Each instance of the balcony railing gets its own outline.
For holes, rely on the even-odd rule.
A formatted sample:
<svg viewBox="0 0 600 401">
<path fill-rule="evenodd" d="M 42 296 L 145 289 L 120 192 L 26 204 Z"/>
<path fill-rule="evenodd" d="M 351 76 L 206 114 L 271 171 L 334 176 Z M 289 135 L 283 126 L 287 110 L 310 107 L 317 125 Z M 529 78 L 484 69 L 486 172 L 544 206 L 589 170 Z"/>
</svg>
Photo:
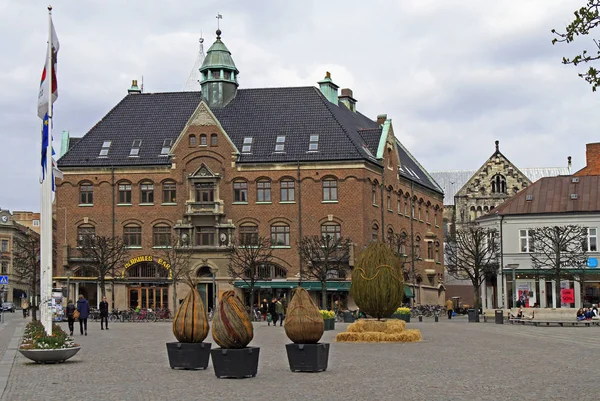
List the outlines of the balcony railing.
<svg viewBox="0 0 600 401">
<path fill-rule="evenodd" d="M 186 202 L 186 214 L 223 214 L 223 205 L 219 202 Z"/>
</svg>

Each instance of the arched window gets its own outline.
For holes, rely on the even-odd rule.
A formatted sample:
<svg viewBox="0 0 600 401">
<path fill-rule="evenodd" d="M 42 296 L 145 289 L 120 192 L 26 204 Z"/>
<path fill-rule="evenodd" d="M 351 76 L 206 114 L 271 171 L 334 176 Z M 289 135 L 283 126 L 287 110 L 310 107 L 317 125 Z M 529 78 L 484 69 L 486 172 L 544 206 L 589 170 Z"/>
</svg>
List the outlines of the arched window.
<svg viewBox="0 0 600 401">
<path fill-rule="evenodd" d="M 80 247 L 88 246 L 95 238 L 95 227 L 91 225 L 82 225 L 77 228 L 77 246 Z"/>
<path fill-rule="evenodd" d="M 421 257 L 420 250 L 420 243 L 421 239 L 419 235 L 418 234 L 415 238 L 414 243 L 414 256 L 417 260 L 418 259 Z"/>
<path fill-rule="evenodd" d="M 126 274 L 128 278 L 169 278 L 169 271 L 165 268 L 153 262 L 140 262 L 128 268 Z"/>
<path fill-rule="evenodd" d="M 333 178 L 325 178 L 322 182 L 323 201 L 338 201 L 337 180 Z"/>
<path fill-rule="evenodd" d="M 218 144 L 218 138 L 217 134 L 211 134 L 211 146 L 217 146 Z"/>
<path fill-rule="evenodd" d="M 387 232 L 387 238 L 388 242 L 392 243 L 394 240 L 394 231 L 392 227 L 388 227 Z"/>
<path fill-rule="evenodd" d="M 154 186 L 152 182 L 142 182 L 140 185 L 140 203 L 153 204 L 154 202 Z"/>
<path fill-rule="evenodd" d="M 372 228 L 372 241 L 376 241 L 378 240 L 379 228 L 377 223 L 373 223 Z"/>
<path fill-rule="evenodd" d="M 200 146 L 207 146 L 207 135 L 205 134 L 201 134 L 199 138 L 200 138 Z"/>
<path fill-rule="evenodd" d="M 176 183 L 173 181 L 165 181 L 162 185 L 163 193 L 163 197 L 162 202 L 165 203 L 176 203 Z"/>
<path fill-rule="evenodd" d="M 283 224 L 277 224 L 271 226 L 271 246 L 290 246 L 290 229 L 289 225 L 281 223 Z"/>
<path fill-rule="evenodd" d="M 388 189 L 387 194 L 387 210 L 390 211 L 392 210 L 391 205 L 391 189 Z"/>
<path fill-rule="evenodd" d="M 249 224 L 240 226 L 240 231 L 239 235 L 240 245 L 245 246 L 251 246 L 258 245 L 258 226 Z"/>
<path fill-rule="evenodd" d="M 93 205 L 93 184 L 90 182 L 85 182 L 80 184 L 80 201 L 79 203 L 83 205 Z"/>
<path fill-rule="evenodd" d="M 261 180 L 257 181 L 257 202 L 271 202 L 271 181 L 267 180 Z"/>
<path fill-rule="evenodd" d="M 341 237 L 341 227 L 339 224 L 335 223 L 325 223 L 321 225 L 321 231 L 322 237 L 326 237 L 329 236 L 337 240 Z"/>
<path fill-rule="evenodd" d="M 142 234 L 142 230 L 140 226 L 132 224 L 125 226 L 123 230 L 123 241 L 126 246 L 131 247 L 142 247 L 142 242 L 141 238 Z"/>
<path fill-rule="evenodd" d="M 118 203 L 121 204 L 131 204 L 131 196 L 132 186 L 130 182 L 120 182 L 118 186 Z"/>
<path fill-rule="evenodd" d="M 197 270 L 196 275 L 198 277 L 203 277 L 201 278 L 208 277 L 212 277 L 212 275 L 213 275 L 209 266 L 203 266 Z"/>
<path fill-rule="evenodd" d="M 234 195 L 234 202 L 247 202 L 248 200 L 248 185 L 246 181 L 237 181 L 233 183 Z"/>
<path fill-rule="evenodd" d="M 195 146 L 197 145 L 196 136 L 193 134 L 189 136 L 189 146 Z"/>
<path fill-rule="evenodd" d="M 504 176 L 500 174 L 496 174 L 492 179 L 491 185 L 492 187 L 492 193 L 506 193 L 507 190 L 506 185 L 506 180 Z"/>
<path fill-rule="evenodd" d="M 280 183 L 280 202 L 295 202 L 295 182 L 290 179 L 283 179 Z"/>
<path fill-rule="evenodd" d="M 378 183 L 379 182 L 375 181 L 372 186 L 372 204 L 375 206 L 377 206 L 377 187 Z"/>
<path fill-rule="evenodd" d="M 153 246 L 158 247 L 167 247 L 175 244 L 171 244 L 171 226 L 164 224 L 158 224 L 153 227 Z"/>
</svg>

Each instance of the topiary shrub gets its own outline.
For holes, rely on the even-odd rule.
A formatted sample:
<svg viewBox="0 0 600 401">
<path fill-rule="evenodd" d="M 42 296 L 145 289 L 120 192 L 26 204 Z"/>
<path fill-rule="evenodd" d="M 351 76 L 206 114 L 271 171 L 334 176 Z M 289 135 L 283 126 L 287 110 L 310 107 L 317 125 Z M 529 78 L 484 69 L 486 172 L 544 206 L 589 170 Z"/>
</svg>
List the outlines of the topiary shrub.
<svg viewBox="0 0 600 401">
<path fill-rule="evenodd" d="M 184 299 L 179 308 L 173 321 L 173 332 L 178 341 L 184 343 L 202 343 L 207 336 L 209 328 L 207 312 L 199 293 L 195 288 L 191 288 L 190 292 Z"/>
<path fill-rule="evenodd" d="M 234 291 L 227 291 L 222 296 L 219 302 L 212 320 L 212 332 L 215 342 L 221 347 L 227 349 L 237 349 L 244 348 L 249 344 L 253 337 L 253 326 L 241 300 L 236 296 Z"/>
<path fill-rule="evenodd" d="M 381 242 L 373 242 L 360 254 L 352 273 L 351 294 L 360 310 L 370 316 L 378 319 L 390 317 L 402 303 L 404 279 L 401 266 L 401 262 L 387 245 Z"/>
<path fill-rule="evenodd" d="M 322 337 L 324 330 L 324 323 L 322 315 L 305 288 L 297 287 L 294 291 L 290 302 L 287 309 L 287 313 L 284 322 L 284 327 L 286 334 L 291 341 L 298 344 L 316 344 Z"/>
</svg>

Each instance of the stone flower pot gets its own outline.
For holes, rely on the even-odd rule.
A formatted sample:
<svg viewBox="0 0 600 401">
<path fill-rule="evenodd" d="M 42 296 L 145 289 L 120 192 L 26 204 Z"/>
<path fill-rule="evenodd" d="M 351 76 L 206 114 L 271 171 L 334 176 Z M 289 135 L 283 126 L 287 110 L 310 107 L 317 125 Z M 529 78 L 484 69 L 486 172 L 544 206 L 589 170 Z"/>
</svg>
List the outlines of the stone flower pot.
<svg viewBox="0 0 600 401">
<path fill-rule="evenodd" d="M 79 345 L 78 347 L 58 349 L 23 349 L 19 348 L 19 352 L 24 356 L 29 359 L 37 363 L 61 363 L 67 360 L 76 354 L 81 348 Z"/>
</svg>

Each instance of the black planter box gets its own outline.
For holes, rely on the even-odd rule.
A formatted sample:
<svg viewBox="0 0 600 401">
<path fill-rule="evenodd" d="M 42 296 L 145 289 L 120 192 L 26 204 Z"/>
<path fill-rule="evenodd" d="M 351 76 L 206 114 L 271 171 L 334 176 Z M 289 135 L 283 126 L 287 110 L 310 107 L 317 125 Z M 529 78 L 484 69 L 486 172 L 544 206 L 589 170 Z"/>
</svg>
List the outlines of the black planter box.
<svg viewBox="0 0 600 401">
<path fill-rule="evenodd" d="M 403 320 L 407 323 L 411 322 L 410 321 L 410 314 L 394 314 L 393 313 L 392 318 L 396 319 Z"/>
<path fill-rule="evenodd" d="M 169 342 L 171 343 L 166 343 L 170 366 L 173 369 L 177 368 L 184 369 L 206 369 L 208 365 L 211 346 L 211 343 L 191 343 Z"/>
<path fill-rule="evenodd" d="M 335 328 L 335 319 L 333 318 L 329 319 L 324 319 L 324 330 L 334 330 Z"/>
<path fill-rule="evenodd" d="M 286 344 L 286 348 L 290 367 L 290 370 L 294 372 L 318 372 L 325 371 L 328 365 L 329 343 L 307 344 Z"/>
<path fill-rule="evenodd" d="M 255 377 L 257 373 L 260 347 L 247 347 L 240 349 L 228 349 L 218 348 L 210 351 L 215 374 L 219 378 L 225 377 L 238 378 Z"/>
</svg>

